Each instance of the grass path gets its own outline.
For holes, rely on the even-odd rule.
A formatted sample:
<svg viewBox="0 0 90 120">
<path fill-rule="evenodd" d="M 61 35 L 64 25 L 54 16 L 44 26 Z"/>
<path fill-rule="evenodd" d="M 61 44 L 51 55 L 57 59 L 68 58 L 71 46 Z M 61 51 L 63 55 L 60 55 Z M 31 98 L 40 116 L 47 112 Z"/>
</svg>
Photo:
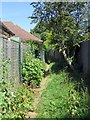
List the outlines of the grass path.
<svg viewBox="0 0 90 120">
<path fill-rule="evenodd" d="M 28 116 L 30 116 L 30 118 L 35 118 L 37 114 L 35 111 L 36 111 L 37 106 L 40 101 L 41 95 L 42 95 L 42 91 L 46 88 L 47 84 L 49 81 L 48 80 L 48 76 L 44 78 L 41 83 L 39 88 L 35 88 L 34 90 L 35 94 L 35 98 L 32 105 L 34 109 L 31 113 L 30 111 Z M 48 71 L 49 67 L 49 65 L 47 63 L 46 71 Z"/>
<path fill-rule="evenodd" d="M 84 90 L 79 91 L 78 88 L 77 83 L 79 84 L 79 79 L 76 77 L 69 75 L 71 74 L 67 72 L 69 71 L 63 70 L 59 72 L 61 73 L 56 74 L 54 73 L 49 76 L 48 76 L 44 79 L 43 80 L 40 85 L 40 88 L 38 88 L 34 89 L 35 94 L 35 98 L 32 105 L 33 105 L 34 111 L 30 112 L 29 113 L 30 118 L 72 118 L 72 119 L 76 117 L 77 118 L 87 118 L 89 117 L 88 112 L 89 108 L 90 109 L 88 101 L 88 97 L 90 100 L 90 94 L 89 96 L 88 91 L 82 91 Z M 47 71 L 49 67 L 50 66 L 47 66 Z M 78 82 L 74 82 L 74 81 L 78 81 Z"/>
<path fill-rule="evenodd" d="M 68 118 L 72 118 L 73 120 L 74 116 L 76 118 L 81 118 L 85 117 L 85 118 L 89 117 L 88 114 L 89 109 L 90 109 L 88 100 L 89 96 L 88 91 L 85 91 L 81 90 L 81 92 L 79 91 L 78 90 L 76 82 L 72 82 L 77 78 L 72 76 L 67 71 L 63 70 L 59 72 L 61 73 L 56 74 L 52 74 L 49 79 L 50 79 L 50 81 L 47 86 L 43 91 L 42 95 L 40 99 L 41 99 L 38 105 L 36 110 L 37 114 L 36 118 L 63 118 L 67 119 Z M 79 81 L 78 78 L 77 79 Z"/>
</svg>

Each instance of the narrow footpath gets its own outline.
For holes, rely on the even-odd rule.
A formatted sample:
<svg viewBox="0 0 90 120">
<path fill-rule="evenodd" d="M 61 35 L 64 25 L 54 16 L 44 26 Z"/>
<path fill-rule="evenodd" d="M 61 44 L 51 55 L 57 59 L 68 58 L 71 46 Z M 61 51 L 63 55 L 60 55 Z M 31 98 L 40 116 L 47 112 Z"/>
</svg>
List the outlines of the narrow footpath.
<svg viewBox="0 0 90 120">
<path fill-rule="evenodd" d="M 35 112 L 37 108 L 37 106 L 40 101 L 41 95 L 42 95 L 42 91 L 46 88 L 48 81 L 48 76 L 46 77 L 42 80 L 39 88 L 35 88 L 34 91 L 36 95 L 32 105 L 34 109 L 33 111 L 28 113 L 28 116 L 31 118 L 36 118 L 37 113 Z M 50 70 L 49 69 L 49 65 L 47 63 L 46 71 Z"/>
</svg>

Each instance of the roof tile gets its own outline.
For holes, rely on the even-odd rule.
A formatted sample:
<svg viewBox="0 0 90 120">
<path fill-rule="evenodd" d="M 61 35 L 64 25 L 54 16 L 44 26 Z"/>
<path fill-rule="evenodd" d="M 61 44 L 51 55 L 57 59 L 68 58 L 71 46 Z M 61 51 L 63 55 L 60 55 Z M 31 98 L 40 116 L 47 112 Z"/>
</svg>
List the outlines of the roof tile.
<svg viewBox="0 0 90 120">
<path fill-rule="evenodd" d="M 35 36 L 28 32 L 24 30 L 24 29 L 17 25 L 15 25 L 11 22 L 3 22 L 4 25 L 14 33 L 15 33 L 16 38 L 17 37 L 21 37 L 20 38 L 23 43 L 25 40 L 33 40 L 37 42 L 42 43 L 44 41 L 42 40 L 41 40 Z"/>
</svg>

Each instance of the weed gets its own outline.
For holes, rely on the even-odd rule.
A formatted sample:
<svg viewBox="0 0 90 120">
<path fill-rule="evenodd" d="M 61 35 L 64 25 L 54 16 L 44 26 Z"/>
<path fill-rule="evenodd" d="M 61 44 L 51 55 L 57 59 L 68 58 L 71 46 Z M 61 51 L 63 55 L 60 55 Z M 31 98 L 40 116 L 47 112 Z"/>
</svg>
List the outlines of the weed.
<svg viewBox="0 0 90 120">
<path fill-rule="evenodd" d="M 38 112 L 37 118 L 83 118 L 90 117 L 88 114 L 88 112 L 90 109 L 89 103 L 88 101 L 90 98 L 90 94 L 89 96 L 88 91 L 86 87 L 84 90 L 82 88 L 81 91 L 78 91 L 78 90 L 74 88 L 77 86 L 76 82 L 71 81 L 74 79 L 73 76 L 71 77 L 70 73 L 69 73 L 65 70 L 61 70 L 63 71 L 59 71 L 61 72 L 57 74 L 52 74 L 51 77 L 52 80 L 49 83 L 46 89 L 45 91 L 44 89 L 42 96 L 41 95 L 41 100 L 37 108 L 37 114 Z M 79 81 L 78 79 L 77 81 Z"/>
</svg>

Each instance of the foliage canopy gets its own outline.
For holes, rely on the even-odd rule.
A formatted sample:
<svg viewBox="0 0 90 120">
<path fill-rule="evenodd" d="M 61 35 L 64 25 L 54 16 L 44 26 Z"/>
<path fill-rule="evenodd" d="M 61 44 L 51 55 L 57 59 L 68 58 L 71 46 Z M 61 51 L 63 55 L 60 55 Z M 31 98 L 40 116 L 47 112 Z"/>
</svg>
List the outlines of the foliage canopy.
<svg viewBox="0 0 90 120">
<path fill-rule="evenodd" d="M 65 53 L 68 59 L 74 57 L 75 53 L 75 51 L 76 47 L 80 45 L 81 42 L 88 39 L 89 38 L 88 25 L 88 11 L 89 11 L 88 7 L 88 3 L 82 2 L 38 2 L 36 3 L 34 2 L 30 4 L 34 7 L 34 11 L 33 13 L 30 17 L 32 20 L 32 22 L 38 23 L 34 29 L 34 30 L 32 31 L 45 36 L 43 37 L 45 41 L 44 44 L 47 50 L 48 49 L 56 49 L 59 51 L 66 51 L 63 53 Z"/>
</svg>

